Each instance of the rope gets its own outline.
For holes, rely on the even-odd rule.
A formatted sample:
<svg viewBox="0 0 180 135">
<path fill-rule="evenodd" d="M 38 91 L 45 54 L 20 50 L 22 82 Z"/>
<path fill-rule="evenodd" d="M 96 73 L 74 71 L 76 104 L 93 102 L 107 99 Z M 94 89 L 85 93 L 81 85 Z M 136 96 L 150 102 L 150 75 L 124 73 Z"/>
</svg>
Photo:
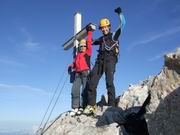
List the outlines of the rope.
<svg viewBox="0 0 180 135">
<path fill-rule="evenodd" d="M 68 113 L 70 111 L 67 111 L 61 114 L 56 118 L 55 119 L 43 132 L 44 133 L 57 121 L 64 113 Z M 42 133 L 41 132 L 41 134 L 42 134 Z"/>
<path fill-rule="evenodd" d="M 49 120 L 56 105 L 62 92 L 62 90 L 63 90 L 68 78 L 68 76 L 66 76 L 66 78 L 61 88 L 57 98 L 53 107 L 46 122 L 42 129 L 41 135 L 42 134 L 44 133 L 43 129 L 44 130 Z"/>
<path fill-rule="evenodd" d="M 50 102 L 46 110 L 42 120 L 39 126 L 38 131 L 42 125 L 47 114 L 52 103 L 52 101 L 53 101 L 56 94 L 60 85 L 65 74 L 66 67 L 65 69 L 61 75 L 60 79 L 59 80 L 58 84 L 54 92 L 53 97 L 52 97 Z"/>
</svg>

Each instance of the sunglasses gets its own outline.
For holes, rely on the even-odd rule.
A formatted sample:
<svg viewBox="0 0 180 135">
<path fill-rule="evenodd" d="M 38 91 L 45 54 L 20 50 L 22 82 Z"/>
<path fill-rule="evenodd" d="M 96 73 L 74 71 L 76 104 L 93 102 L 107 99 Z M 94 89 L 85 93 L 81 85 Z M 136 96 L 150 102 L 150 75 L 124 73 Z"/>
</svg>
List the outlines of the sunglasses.
<svg viewBox="0 0 180 135">
<path fill-rule="evenodd" d="M 80 46 L 81 48 L 84 47 L 88 47 L 86 46 Z"/>
</svg>

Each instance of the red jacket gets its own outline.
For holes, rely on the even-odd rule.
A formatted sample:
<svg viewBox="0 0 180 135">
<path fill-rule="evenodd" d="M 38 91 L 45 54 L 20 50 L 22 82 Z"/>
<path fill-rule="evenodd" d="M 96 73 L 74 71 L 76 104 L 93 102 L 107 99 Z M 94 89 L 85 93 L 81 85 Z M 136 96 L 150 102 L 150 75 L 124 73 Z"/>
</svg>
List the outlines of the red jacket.
<svg viewBox="0 0 180 135">
<path fill-rule="evenodd" d="M 86 52 L 78 52 L 73 62 L 72 66 L 75 70 L 77 72 L 86 71 L 84 70 L 89 70 L 90 68 L 90 58 L 92 54 L 92 31 L 88 31 L 87 45 L 87 49 Z"/>
</svg>

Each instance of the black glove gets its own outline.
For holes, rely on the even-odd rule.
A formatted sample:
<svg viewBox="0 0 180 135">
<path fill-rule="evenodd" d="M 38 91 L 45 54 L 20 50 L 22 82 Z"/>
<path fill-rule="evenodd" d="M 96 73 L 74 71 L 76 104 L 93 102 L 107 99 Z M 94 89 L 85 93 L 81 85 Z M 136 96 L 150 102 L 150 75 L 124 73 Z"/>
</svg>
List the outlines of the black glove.
<svg viewBox="0 0 180 135">
<path fill-rule="evenodd" d="M 72 67 L 70 65 L 68 68 L 68 74 L 71 74 L 72 71 Z"/>
<path fill-rule="evenodd" d="M 114 8 L 114 12 L 118 14 L 120 14 L 122 11 L 120 7 L 119 7 L 115 9 Z"/>
<path fill-rule="evenodd" d="M 87 25 L 86 28 L 87 31 L 92 31 L 91 25 Z"/>
</svg>

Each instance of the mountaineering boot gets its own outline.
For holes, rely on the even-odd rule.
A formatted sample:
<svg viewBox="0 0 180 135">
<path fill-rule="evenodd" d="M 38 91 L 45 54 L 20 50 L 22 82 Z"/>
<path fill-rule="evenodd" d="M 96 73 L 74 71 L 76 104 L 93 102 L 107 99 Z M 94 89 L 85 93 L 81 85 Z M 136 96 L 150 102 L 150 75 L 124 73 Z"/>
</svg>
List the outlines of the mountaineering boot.
<svg viewBox="0 0 180 135">
<path fill-rule="evenodd" d="M 77 114 L 78 110 L 78 108 L 74 108 L 76 109 L 72 109 L 70 113 L 70 116 L 75 116 Z"/>
<path fill-rule="evenodd" d="M 81 108 L 79 108 L 76 114 L 79 115 L 81 115 L 83 111 L 83 109 Z"/>
<path fill-rule="evenodd" d="M 88 115 L 93 115 L 96 111 L 96 106 L 91 106 L 89 105 L 84 109 L 83 114 Z"/>
</svg>

